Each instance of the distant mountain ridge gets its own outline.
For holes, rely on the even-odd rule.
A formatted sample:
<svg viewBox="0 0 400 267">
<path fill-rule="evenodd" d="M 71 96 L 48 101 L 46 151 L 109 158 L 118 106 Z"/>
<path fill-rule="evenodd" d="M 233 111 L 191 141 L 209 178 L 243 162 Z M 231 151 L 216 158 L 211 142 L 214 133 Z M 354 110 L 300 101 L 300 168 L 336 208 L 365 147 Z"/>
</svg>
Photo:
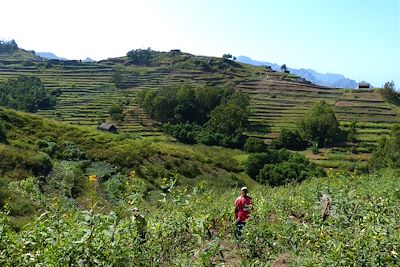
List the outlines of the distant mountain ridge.
<svg viewBox="0 0 400 267">
<path fill-rule="evenodd" d="M 298 69 L 288 68 L 290 72 L 303 78 L 317 85 L 338 88 L 357 88 L 357 82 L 354 80 L 345 77 L 341 74 L 335 74 L 329 73 L 323 74 L 316 71 L 312 69 L 303 69 L 305 68 Z M 270 66 L 274 70 L 280 70 L 280 65 L 273 63 L 261 61 L 254 60 L 246 56 L 240 56 L 235 59 L 239 62 L 252 65 L 259 66 Z"/>
<path fill-rule="evenodd" d="M 65 60 L 69 60 L 69 59 L 62 57 L 60 57 L 51 52 L 35 52 L 36 55 L 46 59 L 50 59 Z M 89 57 L 85 57 L 87 58 L 81 61 L 85 62 L 94 62 L 94 60 Z"/>
</svg>

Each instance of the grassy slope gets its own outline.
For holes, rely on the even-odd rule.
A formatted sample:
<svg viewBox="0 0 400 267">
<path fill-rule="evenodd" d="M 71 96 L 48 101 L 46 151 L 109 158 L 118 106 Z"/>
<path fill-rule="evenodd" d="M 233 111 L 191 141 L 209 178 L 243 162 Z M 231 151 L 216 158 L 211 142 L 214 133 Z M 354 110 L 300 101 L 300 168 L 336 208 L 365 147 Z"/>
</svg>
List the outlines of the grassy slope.
<svg viewBox="0 0 400 267">
<path fill-rule="evenodd" d="M 358 121 L 358 144 L 344 144 L 344 148 L 323 150 L 319 156 L 308 156 L 321 166 L 345 169 L 353 169 L 357 166 L 365 166 L 370 151 L 382 134 L 386 134 L 393 123 L 399 122 L 399 108 L 385 101 L 377 90 L 358 90 L 332 89 L 295 82 L 293 76 L 243 64 L 224 63 L 221 59 L 184 54 L 159 53 L 151 66 L 130 65 L 126 57 L 111 59 L 95 63 L 75 63 L 71 65 L 64 63 L 46 66 L 45 62 L 37 62 L 30 66 L 24 66 L 24 61 L 0 64 L 0 81 L 21 74 L 31 74 L 39 76 L 48 88 L 60 88 L 63 93 L 60 97 L 55 110 L 40 111 L 39 114 L 67 122 L 94 127 L 102 120 L 109 120 L 107 112 L 109 106 L 117 102 L 124 102 L 125 121 L 117 123 L 120 131 L 139 133 L 144 136 L 156 136 L 162 134 L 152 127 L 153 123 L 135 103 L 135 96 L 139 90 L 155 89 L 165 86 L 171 86 L 183 83 L 232 87 L 247 93 L 251 96 L 251 108 L 253 113 L 250 119 L 252 124 L 249 135 L 261 137 L 269 141 L 277 136 L 282 127 L 294 128 L 298 119 L 317 101 L 324 100 L 333 105 L 341 123 L 345 128 L 352 121 Z M 122 76 L 122 89 L 116 89 L 112 82 L 112 75 L 118 69 Z M 271 132 L 267 133 L 262 129 L 264 125 L 270 125 Z M 354 155 L 348 151 L 359 153 Z"/>
<path fill-rule="evenodd" d="M 90 191 L 88 179 L 88 175 L 97 175 L 102 182 L 115 176 L 121 176 L 128 177 L 131 171 L 136 171 L 138 177 L 144 184 L 143 194 L 146 199 L 151 200 L 166 183 L 176 179 L 177 185 L 184 188 L 206 183 L 212 187 L 223 187 L 227 188 L 245 184 L 250 185 L 254 183 L 243 171 L 243 162 L 246 158 L 246 154 L 238 150 L 223 149 L 218 147 L 196 146 L 190 146 L 172 142 L 165 136 L 139 138 L 128 134 L 122 134 L 118 135 L 100 132 L 89 127 L 73 126 L 66 123 L 42 118 L 42 117 L 0 108 L 0 119 L 4 125 L 7 138 L 7 142 L 0 145 L 0 201 L 9 202 L 15 216 L 21 216 L 21 225 L 42 205 L 19 199 L 17 185 L 21 182 L 25 183 L 28 177 L 34 176 L 33 180 L 40 183 L 41 191 L 49 196 L 66 197 L 73 199 L 78 205 L 85 206 L 89 205 L 88 199 Z M 106 196 L 107 190 L 100 189 L 99 200 L 101 205 L 109 209 L 110 205 Z M 3 191 L 1 187 L 2 183 L 8 184 Z"/>
</svg>

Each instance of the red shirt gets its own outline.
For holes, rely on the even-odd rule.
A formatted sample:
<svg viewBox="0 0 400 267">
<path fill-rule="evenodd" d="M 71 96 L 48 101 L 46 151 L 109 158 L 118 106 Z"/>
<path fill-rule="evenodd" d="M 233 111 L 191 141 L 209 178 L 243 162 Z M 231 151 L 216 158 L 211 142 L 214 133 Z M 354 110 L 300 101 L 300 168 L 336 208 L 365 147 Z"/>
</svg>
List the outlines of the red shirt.
<svg viewBox="0 0 400 267">
<path fill-rule="evenodd" d="M 244 222 L 245 221 L 249 218 L 250 210 L 250 206 L 252 203 L 252 198 L 248 196 L 242 197 L 244 196 L 239 196 L 235 201 L 235 210 L 236 220 Z"/>
</svg>

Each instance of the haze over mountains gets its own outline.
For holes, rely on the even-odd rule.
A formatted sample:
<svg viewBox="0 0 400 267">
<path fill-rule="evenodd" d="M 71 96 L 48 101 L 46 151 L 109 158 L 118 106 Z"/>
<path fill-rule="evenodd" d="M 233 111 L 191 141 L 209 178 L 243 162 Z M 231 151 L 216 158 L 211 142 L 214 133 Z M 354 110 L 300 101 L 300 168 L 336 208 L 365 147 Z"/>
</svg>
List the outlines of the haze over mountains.
<svg viewBox="0 0 400 267">
<path fill-rule="evenodd" d="M 338 88 L 357 88 L 357 82 L 345 77 L 341 74 L 335 74 L 329 73 L 323 74 L 316 71 L 312 69 L 303 69 L 305 68 L 298 69 L 288 68 L 290 72 L 303 78 L 317 85 Z M 277 64 L 263 61 L 254 60 L 246 56 L 240 56 L 236 58 L 238 62 L 249 64 L 257 66 L 270 66 L 274 70 L 280 70 L 281 66 Z"/>
</svg>

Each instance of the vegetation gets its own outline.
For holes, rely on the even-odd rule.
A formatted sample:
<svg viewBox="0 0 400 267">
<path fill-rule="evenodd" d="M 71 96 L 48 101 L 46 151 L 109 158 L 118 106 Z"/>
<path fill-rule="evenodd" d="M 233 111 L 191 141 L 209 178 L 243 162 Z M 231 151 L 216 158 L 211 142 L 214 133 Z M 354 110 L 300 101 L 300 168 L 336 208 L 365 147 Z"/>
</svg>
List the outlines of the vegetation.
<svg viewBox="0 0 400 267">
<path fill-rule="evenodd" d="M 300 182 L 310 177 L 321 177 L 325 175 L 325 173 L 321 168 L 317 168 L 312 164 L 303 156 L 296 153 L 292 153 L 284 149 L 279 150 L 269 149 L 264 153 L 257 153 L 250 155 L 245 163 L 245 170 L 248 175 L 256 180 L 260 183 L 272 186 L 277 186 L 291 183 Z"/>
<path fill-rule="evenodd" d="M 123 114 L 123 108 L 121 104 L 114 104 L 110 107 L 109 111 L 110 117 L 115 121 L 122 121 L 124 117 Z"/>
<path fill-rule="evenodd" d="M 300 134 L 299 130 L 295 129 L 293 130 L 285 128 L 283 128 L 278 138 L 272 141 L 272 142 L 271 146 L 277 149 L 285 148 L 288 149 L 297 150 L 301 150 L 305 149 L 308 145 L 306 141 L 304 141 Z"/>
<path fill-rule="evenodd" d="M 162 128 L 168 133 L 172 135 L 182 142 L 191 143 L 200 143 L 208 145 L 217 145 L 227 147 L 233 147 L 242 148 L 245 141 L 244 131 L 248 123 L 248 119 L 249 113 L 247 108 L 249 104 L 249 99 L 247 95 L 224 89 L 208 87 L 193 87 L 186 85 L 178 87 L 170 87 L 155 91 L 145 91 L 139 95 L 139 102 L 152 118 L 162 123 L 168 123 Z"/>
<path fill-rule="evenodd" d="M 262 153 L 266 151 L 268 147 L 262 139 L 251 137 L 247 139 L 245 144 L 244 147 L 244 151 L 251 153 Z"/>
<path fill-rule="evenodd" d="M 41 109 L 46 109 L 53 108 L 56 103 L 56 97 L 46 90 L 43 85 L 41 81 L 38 77 L 32 76 L 20 76 L 16 79 L 11 79 L 6 82 L 0 83 L 0 105 L 20 110 L 23 110 L 31 112 L 35 112 Z"/>
<path fill-rule="evenodd" d="M 385 136 L 379 141 L 377 149 L 373 152 L 371 164 L 373 168 L 377 169 L 384 168 L 400 168 L 400 124 L 396 124 L 398 125 L 394 125 L 388 137 Z"/>
<path fill-rule="evenodd" d="M 299 125 L 299 129 L 301 134 L 304 139 L 311 143 L 315 144 L 319 147 L 325 147 L 323 146 L 334 144 L 332 143 L 341 139 L 341 131 L 339 127 L 339 123 L 332 108 L 324 101 L 322 101 L 313 106 L 313 108 L 309 111 L 308 111 L 300 121 Z"/>
<path fill-rule="evenodd" d="M 386 82 L 382 91 L 382 95 L 390 102 L 396 105 L 400 106 L 400 98 L 398 94 L 395 89 L 395 84 L 392 80 L 391 82 Z"/>
<path fill-rule="evenodd" d="M 11 53 L 17 51 L 18 47 L 17 42 L 16 44 L 15 40 L 8 41 L 0 40 L 0 53 Z"/>
<path fill-rule="evenodd" d="M 155 51 L 151 50 L 151 48 L 146 48 L 148 49 L 136 49 L 132 50 L 127 53 L 128 58 L 130 59 L 132 63 L 140 65 L 147 65 L 151 64 L 152 61 L 154 56 Z"/>
<path fill-rule="evenodd" d="M 399 198 L 397 172 L 384 172 L 379 175 L 357 176 L 329 172 L 329 179 L 310 179 L 301 184 L 275 188 L 257 187 L 249 188 L 256 208 L 251 215 L 251 219 L 246 225 L 240 243 L 233 238 L 233 207 L 226 203 L 232 203 L 238 193 L 238 189 L 206 189 L 200 186 L 186 192 L 172 187 L 165 199 L 161 194 L 156 208 L 147 203 L 146 218 L 147 222 L 146 241 L 142 242 L 139 235 L 139 227 L 128 211 L 128 206 L 109 212 L 97 213 L 95 208 L 87 210 L 79 210 L 59 200 L 47 199 L 47 210 L 18 232 L 11 229 L 7 213 L 1 212 L 0 264 L 7 265 L 29 266 L 33 264 L 60 265 L 116 265 L 120 266 L 143 265 L 173 266 L 248 265 L 273 265 L 284 259 L 288 264 L 326 266 L 334 264 L 395 266 L 399 264 L 398 254 L 400 241 L 400 234 L 396 219 L 400 213 L 398 204 Z M 27 198 L 41 199 L 37 184 L 27 180 L 16 185 Z M 320 213 L 319 192 L 328 194 L 334 202 L 327 220 L 322 220 Z M 88 187 L 96 200 L 96 179 Z"/>
</svg>

